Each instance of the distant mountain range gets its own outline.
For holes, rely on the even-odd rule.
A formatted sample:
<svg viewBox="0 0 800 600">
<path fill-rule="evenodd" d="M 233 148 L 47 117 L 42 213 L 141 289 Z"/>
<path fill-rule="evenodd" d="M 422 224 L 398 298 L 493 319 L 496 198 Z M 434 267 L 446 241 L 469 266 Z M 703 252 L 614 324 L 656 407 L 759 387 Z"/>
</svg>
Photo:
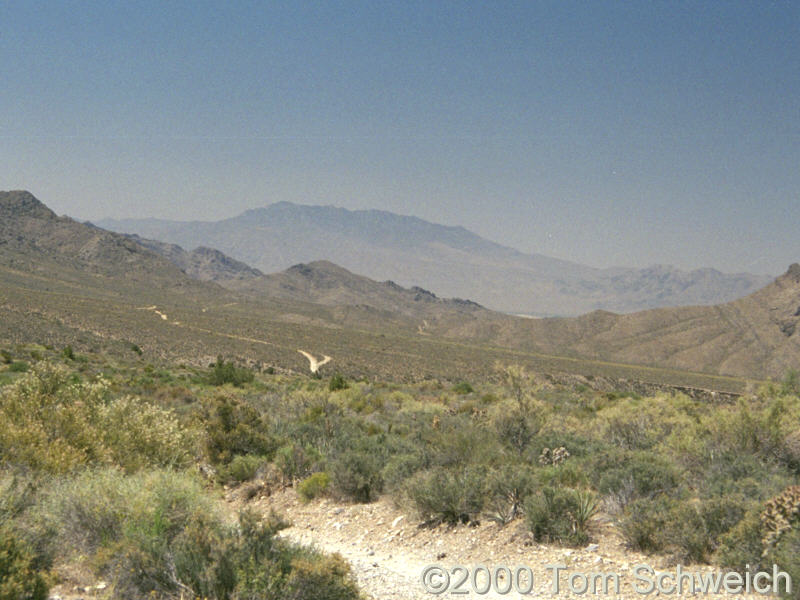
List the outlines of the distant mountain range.
<svg viewBox="0 0 800 600">
<path fill-rule="evenodd" d="M 186 360 L 205 360 L 221 352 L 236 353 L 247 358 L 297 368 L 306 368 L 297 347 L 335 355 L 337 367 L 362 375 L 380 373 L 384 376 L 437 376 L 444 372 L 485 373 L 495 361 L 525 363 L 544 372 L 611 373 L 624 377 L 684 381 L 693 377 L 670 369 L 746 378 L 780 377 L 800 363 L 800 265 L 792 265 L 785 274 L 746 297 L 720 305 L 653 309 L 626 315 L 597 310 L 576 318 L 521 318 L 495 312 L 468 300 L 444 299 L 420 287 L 407 288 L 390 281 L 377 282 L 327 261 L 300 264 L 270 275 L 206 246 L 188 252 L 178 245 L 115 233 L 57 215 L 27 192 L 0 192 L 0 340 L 98 344 L 107 339 L 123 347 L 132 342 L 156 354 L 170 353 Z M 728 380 L 717 378 L 715 385 L 727 385 Z M 743 382 L 730 380 L 739 390 Z"/>
<path fill-rule="evenodd" d="M 742 297 L 766 285 L 773 278 L 743 273 L 727 275 L 710 268 L 687 272 L 661 265 L 644 269 L 624 268 L 599 269 L 538 254 L 526 254 L 487 240 L 463 228 L 438 225 L 416 218 L 375 210 L 352 211 L 328 206 L 307 206 L 282 202 L 247 211 L 237 217 L 215 222 L 180 222 L 151 219 L 98 221 L 99 227 L 176 244 L 186 248 L 211 247 L 266 273 L 281 271 L 294 264 L 325 260 L 375 280 L 392 280 L 403 286 L 421 286 L 442 296 L 468 298 L 497 311 L 535 316 L 576 315 L 600 309 L 618 312 L 631 312 L 655 307 L 716 304 Z"/>
</svg>

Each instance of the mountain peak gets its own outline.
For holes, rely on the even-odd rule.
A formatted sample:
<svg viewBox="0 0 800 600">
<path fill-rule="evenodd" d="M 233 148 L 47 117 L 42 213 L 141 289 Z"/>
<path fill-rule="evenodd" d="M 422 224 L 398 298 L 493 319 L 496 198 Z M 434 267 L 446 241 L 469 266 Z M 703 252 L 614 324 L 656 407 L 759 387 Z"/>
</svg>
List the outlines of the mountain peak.
<svg viewBox="0 0 800 600">
<path fill-rule="evenodd" d="M 783 279 L 787 279 L 796 283 L 800 283 L 800 263 L 792 263 L 789 267 L 785 274 L 782 277 Z"/>
<path fill-rule="evenodd" d="M 10 217 L 18 217 L 23 216 L 44 219 L 56 218 L 56 214 L 29 192 L 24 190 L 13 190 L 11 191 L 0 191 L 0 213 Z"/>
</svg>

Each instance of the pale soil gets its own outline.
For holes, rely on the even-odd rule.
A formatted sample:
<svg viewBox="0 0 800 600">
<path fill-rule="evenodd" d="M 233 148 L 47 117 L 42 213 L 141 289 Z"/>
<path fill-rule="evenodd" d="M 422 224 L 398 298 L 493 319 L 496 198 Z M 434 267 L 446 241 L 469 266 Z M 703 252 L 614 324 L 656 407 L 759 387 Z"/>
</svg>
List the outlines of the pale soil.
<svg viewBox="0 0 800 600">
<path fill-rule="evenodd" d="M 534 596 L 552 597 L 552 570 L 546 570 L 546 565 L 561 563 L 568 567 L 561 574 L 561 598 L 592 598 L 591 592 L 584 595 L 570 594 L 567 579 L 571 573 L 619 573 L 622 583 L 620 598 L 645 598 L 632 587 L 636 582 L 631 569 L 641 563 L 650 565 L 657 570 L 674 570 L 662 559 L 628 551 L 606 519 L 596 525 L 595 544 L 583 549 L 570 549 L 537 544 L 526 530 L 522 518 L 504 527 L 486 521 L 477 526 L 422 528 L 412 514 L 397 507 L 387 499 L 364 505 L 337 503 L 327 499 L 303 503 L 292 489 L 286 489 L 269 496 L 254 499 L 247 504 L 265 514 L 274 509 L 294 524 L 280 534 L 283 538 L 305 545 L 311 545 L 325 552 L 341 554 L 349 563 L 356 579 L 367 597 L 373 599 L 430 599 L 437 597 L 424 591 L 421 581 L 422 568 L 430 564 L 438 564 L 448 568 L 461 564 L 470 567 L 481 564 L 493 569 L 501 565 L 530 567 L 534 574 Z M 440 597 L 520 598 L 516 592 L 504 595 L 491 592 L 483 596 L 470 591 L 465 597 L 445 593 Z M 691 566 L 687 570 L 707 572 L 713 570 L 703 566 Z M 765 598 L 754 594 L 736 596 L 740 598 Z M 231 499 L 233 509 L 242 503 Z M 695 598 L 708 596 L 686 596 Z"/>
</svg>

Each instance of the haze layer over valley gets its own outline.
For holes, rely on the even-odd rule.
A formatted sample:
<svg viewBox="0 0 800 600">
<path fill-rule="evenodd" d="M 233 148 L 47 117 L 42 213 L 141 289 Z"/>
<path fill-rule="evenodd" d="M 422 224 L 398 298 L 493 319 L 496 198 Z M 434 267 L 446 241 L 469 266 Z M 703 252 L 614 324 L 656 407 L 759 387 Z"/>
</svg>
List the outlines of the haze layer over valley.
<svg viewBox="0 0 800 600">
<path fill-rule="evenodd" d="M 747 274 L 725 274 L 709 268 L 687 272 L 660 265 L 645 269 L 621 268 L 599 269 L 538 254 L 525 254 L 485 239 L 461 227 L 442 226 L 417 218 L 376 210 L 350 210 L 328 206 L 310 206 L 281 202 L 262 208 L 249 210 L 234 218 L 213 222 L 181 222 L 152 219 L 98 221 L 107 229 L 176 244 L 188 249 L 204 246 L 215 248 L 264 272 L 281 271 L 297 263 L 328 260 L 358 274 L 380 281 L 392 280 L 405 287 L 420 286 L 446 297 L 466 298 L 501 312 L 539 316 L 577 315 L 600 309 L 619 313 L 659 307 L 723 303 L 746 295 L 766 285 L 773 277 Z"/>
</svg>

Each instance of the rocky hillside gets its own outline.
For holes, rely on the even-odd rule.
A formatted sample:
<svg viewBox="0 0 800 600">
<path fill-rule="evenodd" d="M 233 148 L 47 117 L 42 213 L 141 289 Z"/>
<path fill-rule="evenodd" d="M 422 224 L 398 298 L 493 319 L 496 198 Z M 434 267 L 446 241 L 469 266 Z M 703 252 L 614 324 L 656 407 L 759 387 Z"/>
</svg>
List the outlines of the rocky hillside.
<svg viewBox="0 0 800 600">
<path fill-rule="evenodd" d="M 744 298 L 722 305 L 658 309 L 623 315 L 600 311 L 572 319 L 551 319 L 516 321 L 490 327 L 481 333 L 479 325 L 471 331 L 473 324 L 460 331 L 459 335 L 488 339 L 499 345 L 513 344 L 530 350 L 723 374 L 762 377 L 766 376 L 781 377 L 789 370 L 800 367 L 800 265 L 793 263 L 786 273 L 762 289 Z"/>
</svg>

